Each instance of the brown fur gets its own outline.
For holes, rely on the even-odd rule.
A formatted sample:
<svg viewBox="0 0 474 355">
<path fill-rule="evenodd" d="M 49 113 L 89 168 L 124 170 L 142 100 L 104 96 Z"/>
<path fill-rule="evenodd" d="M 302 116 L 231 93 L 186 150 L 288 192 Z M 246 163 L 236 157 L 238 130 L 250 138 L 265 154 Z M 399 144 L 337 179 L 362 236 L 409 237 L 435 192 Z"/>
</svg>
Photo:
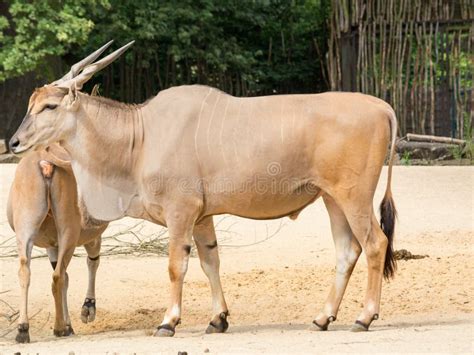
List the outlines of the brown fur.
<svg viewBox="0 0 474 355">
<path fill-rule="evenodd" d="M 54 271 L 53 276 L 53 293 L 56 307 L 55 334 L 60 335 L 70 335 L 70 324 L 69 315 L 63 313 L 63 295 L 67 288 L 67 266 L 76 246 L 85 245 L 88 252 L 93 258 L 99 253 L 100 243 L 97 243 L 107 224 L 102 224 L 100 228 L 90 229 L 81 229 L 81 218 L 77 203 L 76 183 L 68 162 L 63 159 L 68 155 L 58 147 L 51 147 L 57 156 L 51 152 L 41 151 L 28 153 L 19 163 L 11 189 L 7 207 L 7 214 L 11 227 L 16 233 L 20 266 L 19 274 L 21 289 L 19 325 L 28 325 L 27 304 L 26 304 L 30 275 L 31 248 L 33 244 L 47 249 Z M 24 326 L 17 336 L 17 342 L 29 342 L 29 333 Z M 53 254 L 59 257 L 58 261 L 50 258 Z M 58 161 L 62 165 L 54 165 L 51 161 Z"/>
</svg>

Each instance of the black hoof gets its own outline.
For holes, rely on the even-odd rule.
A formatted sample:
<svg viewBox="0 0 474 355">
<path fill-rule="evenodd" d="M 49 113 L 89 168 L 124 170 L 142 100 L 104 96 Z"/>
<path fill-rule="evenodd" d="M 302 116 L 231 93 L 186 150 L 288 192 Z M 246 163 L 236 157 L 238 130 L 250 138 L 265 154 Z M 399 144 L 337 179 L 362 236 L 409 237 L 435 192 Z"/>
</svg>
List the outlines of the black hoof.
<svg viewBox="0 0 474 355">
<path fill-rule="evenodd" d="M 25 323 L 18 325 L 18 332 L 15 339 L 17 343 L 28 343 L 30 342 L 29 329 L 29 324 Z"/>
<path fill-rule="evenodd" d="M 167 324 L 164 324 L 157 327 L 157 331 L 155 332 L 154 336 L 159 337 L 173 337 L 175 333 L 175 331 L 173 327 L 171 325 Z"/>
<path fill-rule="evenodd" d="M 89 323 L 95 320 L 96 312 L 96 303 L 95 299 L 92 299 L 86 298 L 81 310 L 81 319 L 83 323 Z"/>
<path fill-rule="evenodd" d="M 379 316 L 377 315 L 379 314 L 375 314 L 372 318 L 368 324 L 365 323 L 361 321 L 357 320 L 356 321 L 351 328 L 351 332 L 365 332 L 369 330 L 370 324 L 371 324 L 373 320 L 377 320 Z"/>
<path fill-rule="evenodd" d="M 369 326 L 360 321 L 357 320 L 352 326 L 350 330 L 352 332 L 364 332 L 368 331 L 369 327 Z"/>
<path fill-rule="evenodd" d="M 327 320 L 325 324 L 320 324 L 315 320 L 313 320 L 310 330 L 315 331 L 327 331 L 330 323 L 335 321 L 336 319 L 336 317 L 332 316 L 330 316 Z"/>
<path fill-rule="evenodd" d="M 56 337 L 64 337 L 72 335 L 76 334 L 75 333 L 71 325 L 66 325 L 65 329 L 61 330 L 54 329 L 53 332 Z"/>
<path fill-rule="evenodd" d="M 224 333 L 228 329 L 229 325 L 227 321 L 228 311 L 221 313 L 212 320 L 206 330 L 206 334 L 219 333 Z"/>
<path fill-rule="evenodd" d="M 75 335 L 74 328 L 73 330 L 72 325 L 67 325 L 66 327 L 65 336 Z"/>
</svg>

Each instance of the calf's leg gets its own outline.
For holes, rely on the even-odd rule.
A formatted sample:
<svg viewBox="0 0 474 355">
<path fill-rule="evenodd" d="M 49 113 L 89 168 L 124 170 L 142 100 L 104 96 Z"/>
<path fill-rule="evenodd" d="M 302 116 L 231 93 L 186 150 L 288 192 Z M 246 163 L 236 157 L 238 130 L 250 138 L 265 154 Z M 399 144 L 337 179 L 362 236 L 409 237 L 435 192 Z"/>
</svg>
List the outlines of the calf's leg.
<svg viewBox="0 0 474 355">
<path fill-rule="evenodd" d="M 75 248 L 75 244 L 64 247 L 59 246 L 58 258 L 56 267 L 53 273 L 52 291 L 55 302 L 55 310 L 56 314 L 55 316 L 54 335 L 58 336 L 68 336 L 74 333 L 68 312 L 67 303 L 68 276 L 66 270 L 71 259 Z"/>
<path fill-rule="evenodd" d="M 58 253 L 57 264 L 53 273 L 52 292 L 54 297 L 56 314 L 54 329 L 55 336 L 67 336 L 73 333 L 67 305 L 67 300 L 68 276 L 66 271 L 75 249 L 78 243 L 81 230 L 80 219 L 80 215 L 77 206 L 77 200 L 75 195 L 75 191 L 71 188 L 75 183 L 73 176 L 62 169 L 56 169 L 51 181 L 50 187 L 51 201 L 51 207 L 57 231 L 58 247 Z"/>
<path fill-rule="evenodd" d="M 62 301 L 63 313 L 65 316 L 65 323 L 68 330 L 69 334 L 74 334 L 74 330 L 72 329 L 71 322 L 69 315 L 67 303 L 67 292 L 69 280 L 67 272 L 65 274 L 65 281 L 63 285 L 62 296 Z M 58 260 L 58 247 L 47 248 L 47 253 L 51 264 L 53 268 L 53 273 L 56 268 Z"/>
<path fill-rule="evenodd" d="M 28 296 L 31 274 L 30 268 L 31 256 L 35 234 L 34 232 L 30 232 L 19 230 L 17 232 L 17 238 L 19 261 L 20 265 L 18 274 L 20 286 L 20 306 L 18 324 L 18 332 L 15 339 L 20 343 L 30 343 L 28 313 L 27 315 Z"/>
<path fill-rule="evenodd" d="M 41 169 L 33 169 L 26 175 L 24 169 L 19 169 L 17 173 L 11 189 L 7 213 L 10 224 L 16 233 L 17 244 L 19 260 L 19 269 L 18 273 L 20 288 L 20 304 L 18 324 L 18 332 L 16 338 L 16 342 L 25 343 L 30 341 L 28 316 L 27 312 L 28 296 L 31 275 L 30 266 L 32 249 L 41 227 L 46 217 L 49 208 L 48 197 L 48 179 L 45 180 L 41 173 Z"/>
</svg>

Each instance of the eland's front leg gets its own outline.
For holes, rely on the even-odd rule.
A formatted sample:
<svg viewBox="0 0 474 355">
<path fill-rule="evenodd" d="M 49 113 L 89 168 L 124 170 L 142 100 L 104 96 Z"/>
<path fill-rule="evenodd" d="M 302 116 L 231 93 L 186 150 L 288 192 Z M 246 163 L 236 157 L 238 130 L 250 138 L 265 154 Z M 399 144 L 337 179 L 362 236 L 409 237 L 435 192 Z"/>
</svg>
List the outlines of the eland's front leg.
<svg viewBox="0 0 474 355">
<path fill-rule="evenodd" d="M 224 333 L 228 328 L 228 321 L 227 323 L 228 309 L 224 297 L 221 284 L 219 272 L 219 267 L 220 263 L 219 259 L 217 243 L 212 217 L 209 217 L 194 226 L 194 238 L 198 252 L 202 269 L 208 278 L 211 286 L 213 311 L 214 315 L 205 333 Z"/>
<path fill-rule="evenodd" d="M 179 212 L 173 212 L 166 220 L 169 232 L 169 265 L 168 269 L 171 285 L 170 289 L 171 295 L 171 299 L 163 320 L 155 333 L 155 336 L 169 337 L 175 335 L 175 327 L 180 323 L 182 299 L 182 291 L 184 278 L 187 271 L 189 258 L 191 249 L 192 235 L 195 219 Z"/>
<path fill-rule="evenodd" d="M 89 275 L 88 282 L 88 287 L 84 303 L 81 310 L 81 319 L 83 323 L 89 323 L 95 320 L 96 312 L 96 298 L 95 293 L 96 275 L 98 267 L 100 262 L 100 257 L 101 239 L 100 237 L 85 245 L 84 246 L 88 255 L 87 259 L 87 263 Z"/>
</svg>

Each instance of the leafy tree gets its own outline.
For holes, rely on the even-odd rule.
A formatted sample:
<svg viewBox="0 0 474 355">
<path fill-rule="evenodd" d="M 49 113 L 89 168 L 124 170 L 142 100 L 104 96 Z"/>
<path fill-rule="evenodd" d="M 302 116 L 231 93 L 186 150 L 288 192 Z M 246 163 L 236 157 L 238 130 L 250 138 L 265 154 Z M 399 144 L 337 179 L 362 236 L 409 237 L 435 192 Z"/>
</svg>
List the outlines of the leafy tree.
<svg viewBox="0 0 474 355">
<path fill-rule="evenodd" d="M 12 77 L 18 76 L 41 67 L 47 69 L 46 62 L 48 57 L 55 56 L 62 56 L 70 50 L 72 45 L 86 43 L 95 24 L 87 16 L 89 8 L 97 8 L 106 9 L 110 6 L 107 0 L 75 0 L 51 1 L 41 0 L 32 2 L 27 0 L 11 0 L 9 4 L 8 13 L 0 17 L 0 82 Z"/>
<path fill-rule="evenodd" d="M 174 85 L 198 83 L 211 85 L 237 95 L 251 95 L 277 93 L 322 91 L 327 87 L 323 77 L 324 56 L 327 40 L 326 19 L 329 13 L 329 1 L 319 0 L 294 1 L 282 0 L 261 1 L 245 0 L 183 0 L 179 1 L 163 0 L 159 2 L 148 0 L 110 0 L 110 8 L 107 12 L 99 8 L 91 13 L 91 18 L 96 25 L 86 46 L 74 49 L 71 61 L 85 55 L 113 37 L 119 45 L 136 39 L 134 47 L 115 65 L 102 72 L 91 85 L 100 81 L 103 85 L 103 94 L 127 101 L 141 101 L 160 90 Z"/>
<path fill-rule="evenodd" d="M 115 47 L 136 39 L 135 46 L 116 63 L 101 72 L 90 85 L 102 82 L 102 94 L 126 101 L 141 101 L 161 90 L 175 85 L 198 83 L 211 85 L 237 95 L 255 95 L 259 94 L 320 91 L 325 89 L 323 62 L 327 39 L 326 20 L 329 12 L 327 0 L 141 0 L 41 0 L 33 2 L 25 0 L 11 0 L 8 17 L 0 17 L 0 45 L 0 81 L 40 68 L 51 79 L 54 65 L 49 58 L 60 56 L 69 66 L 111 39 L 116 39 Z"/>
</svg>

